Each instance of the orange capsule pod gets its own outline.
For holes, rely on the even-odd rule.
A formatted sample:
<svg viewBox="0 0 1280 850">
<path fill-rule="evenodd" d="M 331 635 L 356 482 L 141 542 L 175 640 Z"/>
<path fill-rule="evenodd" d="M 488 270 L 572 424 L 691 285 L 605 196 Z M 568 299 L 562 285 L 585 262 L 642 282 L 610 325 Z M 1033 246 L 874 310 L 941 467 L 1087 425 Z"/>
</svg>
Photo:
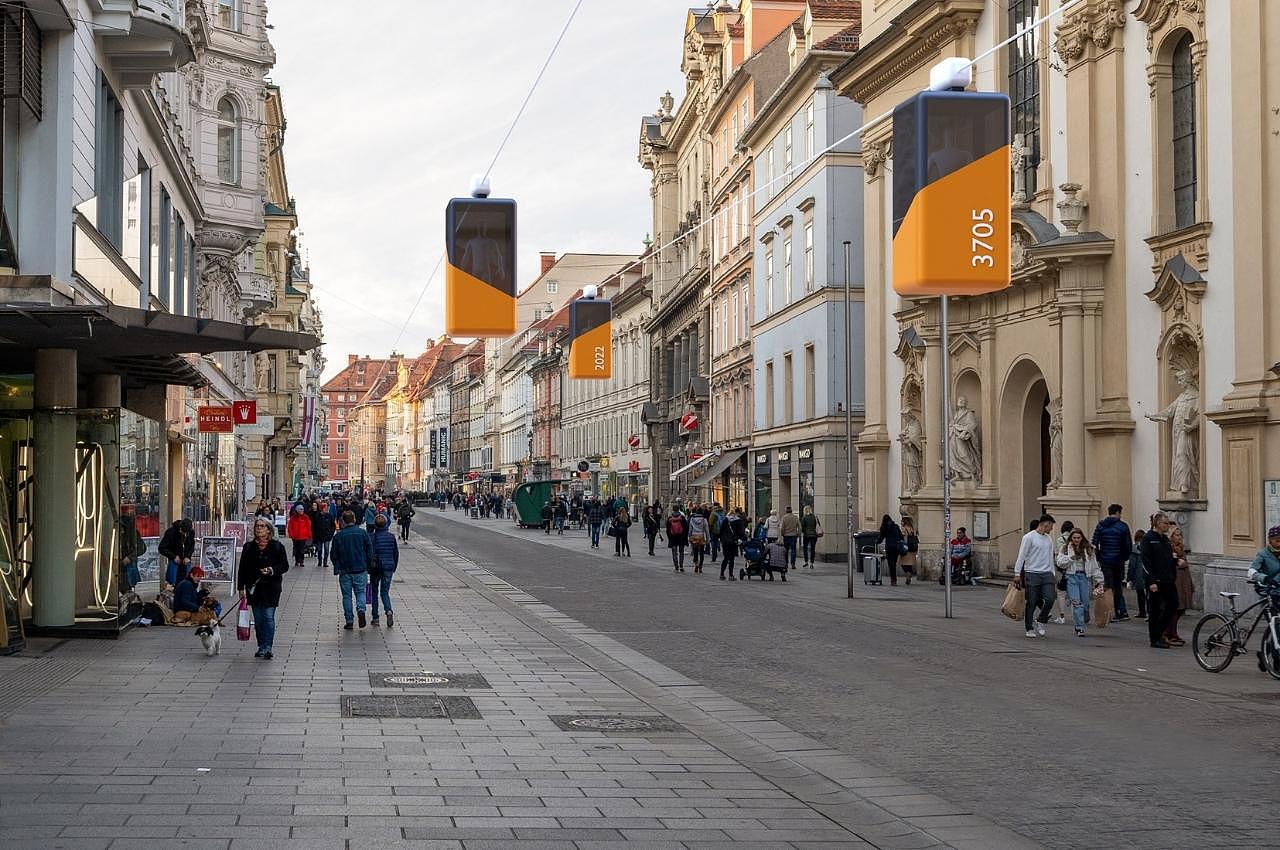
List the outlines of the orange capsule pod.
<svg viewBox="0 0 1280 850">
<path fill-rule="evenodd" d="M 611 301 L 582 298 L 571 302 L 569 316 L 569 376 L 576 379 L 609 379 L 612 375 L 612 316 Z"/>
<path fill-rule="evenodd" d="M 516 204 L 514 200 L 473 197 L 451 199 L 446 210 L 446 254 L 445 328 L 448 334 L 459 337 L 506 337 L 515 333 L 517 326 L 516 277 Z"/>
</svg>

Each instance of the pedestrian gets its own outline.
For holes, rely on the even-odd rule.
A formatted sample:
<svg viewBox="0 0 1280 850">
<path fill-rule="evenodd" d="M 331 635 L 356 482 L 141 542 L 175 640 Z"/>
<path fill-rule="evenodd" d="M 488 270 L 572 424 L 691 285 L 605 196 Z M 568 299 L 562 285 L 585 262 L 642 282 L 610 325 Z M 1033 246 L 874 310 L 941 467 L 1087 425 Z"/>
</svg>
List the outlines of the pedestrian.
<svg viewBox="0 0 1280 850">
<path fill-rule="evenodd" d="M 556 529 L 558 535 L 563 535 L 568 512 L 567 504 L 563 496 L 555 501 L 554 510 L 554 520 Z"/>
<path fill-rule="evenodd" d="M 374 502 L 371 501 L 365 505 L 363 519 L 367 534 L 372 534 L 375 529 L 376 518 L 378 511 Z"/>
<path fill-rule="evenodd" d="M 904 539 L 906 551 L 901 555 L 899 562 L 904 574 L 906 585 L 910 585 L 913 577 L 916 573 L 917 560 L 919 547 L 919 538 L 912 519 L 908 516 L 903 516 L 901 527 Z"/>
<path fill-rule="evenodd" d="M 628 535 L 628 530 L 632 523 L 630 516 L 625 506 L 617 507 L 612 520 L 612 527 L 614 531 L 615 543 L 615 557 L 622 557 L 624 551 L 627 558 L 631 557 Z"/>
<path fill-rule="evenodd" d="M 1126 577 L 1126 584 L 1134 589 L 1138 607 L 1138 619 L 1146 620 L 1148 612 L 1147 578 L 1142 559 L 1141 544 L 1145 533 L 1139 528 L 1134 533 Z"/>
<path fill-rule="evenodd" d="M 302 568 L 306 547 L 312 536 L 311 522 L 305 512 L 303 504 L 299 503 L 293 506 L 286 528 L 287 535 L 292 542 L 294 564 L 294 568 Z"/>
<path fill-rule="evenodd" d="M 771 510 L 768 516 L 763 521 L 765 529 L 765 541 L 770 543 L 777 542 L 780 537 L 781 531 L 781 526 L 780 519 L 776 510 Z"/>
<path fill-rule="evenodd" d="M 1094 547 L 1085 538 L 1083 528 L 1074 528 L 1070 533 L 1062 551 L 1057 555 L 1056 564 L 1064 570 L 1068 596 L 1072 607 L 1073 622 L 1076 637 L 1084 637 L 1085 625 L 1089 608 L 1096 590 L 1103 587 L 1104 575 L 1098 564 Z"/>
<path fill-rule="evenodd" d="M 653 506 L 647 506 L 642 513 L 642 518 L 643 532 L 648 544 L 648 553 L 651 557 L 655 556 L 655 542 L 659 532 L 659 525 L 662 518 L 655 514 L 655 510 Z"/>
<path fill-rule="evenodd" d="M 1177 606 L 1165 632 L 1165 641 L 1175 647 L 1185 646 L 1185 641 L 1178 633 L 1178 625 L 1181 618 L 1194 604 L 1194 584 L 1190 571 L 1182 531 L 1179 526 L 1173 525 L 1169 533 L 1170 547 L 1176 564 L 1175 585 L 1177 593 Z"/>
<path fill-rule="evenodd" d="M 166 569 L 165 580 L 168 585 L 175 587 L 189 569 L 195 546 L 195 538 L 193 524 L 189 518 L 175 520 L 165 532 L 158 545 L 158 553 L 168 561 Z"/>
<path fill-rule="evenodd" d="M 800 517 L 794 513 L 789 504 L 784 510 L 779 527 L 784 546 L 786 564 L 789 569 L 795 569 L 798 546 L 802 530 L 802 523 Z"/>
<path fill-rule="evenodd" d="M 710 530 L 710 556 L 713 564 L 719 560 L 721 543 L 720 538 L 720 527 L 725 515 L 723 508 L 718 502 L 713 502 L 708 517 L 708 522 Z"/>
<path fill-rule="evenodd" d="M 702 573 L 708 544 L 711 534 L 707 516 L 709 512 L 706 506 L 702 505 L 695 509 L 690 515 L 688 528 L 691 557 L 695 573 Z"/>
<path fill-rule="evenodd" d="M 816 562 L 816 547 L 818 538 L 823 535 L 821 523 L 812 506 L 805 505 L 801 519 L 801 531 L 804 566 L 812 569 Z"/>
<path fill-rule="evenodd" d="M 1055 564 L 1058 571 L 1054 606 L 1051 616 L 1058 625 L 1064 624 L 1067 612 L 1071 609 L 1071 605 L 1068 594 L 1068 585 L 1065 565 L 1057 564 L 1056 558 L 1065 550 L 1068 540 L 1075 527 L 1072 520 L 1064 520 L 1060 527 L 1060 533 L 1056 539 L 1054 548 Z"/>
<path fill-rule="evenodd" d="M 288 555 L 282 543 L 275 539 L 275 526 L 267 517 L 258 517 L 253 521 L 252 536 L 242 548 L 237 577 L 237 584 L 240 599 L 247 600 L 252 610 L 257 646 L 255 657 L 270 660 L 273 656 L 273 647 L 275 631 L 275 616 L 282 590 L 282 577 L 289 569 Z"/>
<path fill-rule="evenodd" d="M 674 571 L 684 572 L 685 551 L 688 544 L 688 522 L 677 506 L 673 505 L 669 516 L 666 520 L 665 529 L 669 548 L 670 548 Z"/>
<path fill-rule="evenodd" d="M 372 590 L 371 599 L 371 619 L 374 626 L 379 625 L 379 599 L 385 609 L 387 626 L 391 628 L 394 624 L 393 612 L 390 596 L 390 587 L 398 565 L 398 547 L 395 535 L 390 531 L 385 517 L 379 516 L 375 522 L 375 531 L 371 540 L 373 559 L 369 572 L 369 579 Z"/>
<path fill-rule="evenodd" d="M 410 525 L 415 512 L 412 505 L 408 499 L 404 499 L 398 506 L 396 510 L 396 515 L 400 528 L 400 537 L 403 542 L 407 543 L 409 539 Z"/>
<path fill-rule="evenodd" d="M 1035 530 L 1028 531 L 1022 539 L 1014 568 L 1014 584 L 1025 591 L 1024 621 L 1027 638 L 1045 637 L 1044 624 L 1048 622 L 1050 611 L 1056 591 L 1056 575 L 1054 545 L 1051 535 L 1055 521 L 1052 516 L 1046 514 L 1041 516 Z"/>
<path fill-rule="evenodd" d="M 1092 545 L 1096 549 L 1098 560 L 1105 578 L 1106 586 L 1114 594 L 1115 621 L 1129 621 L 1124 590 L 1124 584 L 1132 546 L 1132 532 L 1122 518 L 1123 506 L 1114 503 L 1108 506 L 1108 515 L 1098 523 L 1092 536 Z"/>
<path fill-rule="evenodd" d="M 323 568 L 328 566 L 331 544 L 334 533 L 334 523 L 327 508 L 321 503 L 316 503 L 314 508 L 309 517 L 311 524 L 311 533 L 316 552 L 319 567 Z"/>
<path fill-rule="evenodd" d="M 1146 576 L 1148 596 L 1148 628 L 1151 648 L 1168 649 L 1171 645 L 1164 637 L 1177 611 L 1178 597 L 1176 582 L 1177 565 L 1168 535 L 1170 523 L 1164 512 L 1157 512 L 1151 516 L 1151 528 L 1144 536 L 1141 546 L 1142 561 Z"/>
<path fill-rule="evenodd" d="M 373 552 L 370 534 L 361 529 L 353 512 L 347 511 L 342 515 L 343 527 L 334 537 L 331 552 L 334 574 L 338 576 L 346 630 L 353 630 L 353 607 L 361 629 L 366 626 L 365 603 L 369 568 L 373 560 Z"/>
<path fill-rule="evenodd" d="M 901 528 L 888 514 L 883 516 L 877 540 L 878 545 L 883 543 L 890 574 L 891 585 L 897 585 L 897 567 L 899 559 L 905 552 L 905 540 Z"/>
<path fill-rule="evenodd" d="M 586 510 L 588 523 L 590 531 L 590 547 L 599 549 L 601 528 L 603 524 L 605 513 L 601 504 L 598 498 L 592 498 L 589 503 Z"/>
<path fill-rule="evenodd" d="M 551 525 L 554 515 L 554 509 L 551 504 L 551 500 L 547 500 L 542 507 L 540 513 L 540 518 L 542 522 L 542 527 L 546 535 L 550 535 Z"/>
<path fill-rule="evenodd" d="M 722 556 L 720 571 L 720 580 L 725 581 L 727 572 L 729 581 L 736 581 L 735 570 L 735 561 L 738 554 L 740 543 L 746 540 L 745 521 L 736 510 L 734 513 L 727 513 L 720 524 L 720 539 Z"/>
</svg>

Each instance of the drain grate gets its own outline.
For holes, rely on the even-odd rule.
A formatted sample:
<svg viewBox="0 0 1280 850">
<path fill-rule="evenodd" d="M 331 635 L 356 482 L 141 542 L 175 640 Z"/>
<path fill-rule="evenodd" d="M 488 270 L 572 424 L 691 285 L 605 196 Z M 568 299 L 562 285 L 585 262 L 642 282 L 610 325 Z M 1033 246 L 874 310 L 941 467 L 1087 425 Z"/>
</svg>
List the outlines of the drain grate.
<svg viewBox="0 0 1280 850">
<path fill-rule="evenodd" d="M 684 728 L 670 719 L 659 716 L 612 715 L 550 715 L 549 719 L 562 731 L 575 732 L 621 732 L 625 733 L 684 732 Z"/>
<path fill-rule="evenodd" d="M 476 673 L 457 673 L 445 671 L 383 672 L 369 671 L 370 686 L 376 688 L 425 688 L 492 689 L 491 685 L 483 675 Z"/>
<path fill-rule="evenodd" d="M 470 698 L 457 696 L 396 696 L 341 696 L 341 713 L 343 717 L 376 719 L 389 718 L 439 719 L 482 719 L 480 713 Z"/>
</svg>

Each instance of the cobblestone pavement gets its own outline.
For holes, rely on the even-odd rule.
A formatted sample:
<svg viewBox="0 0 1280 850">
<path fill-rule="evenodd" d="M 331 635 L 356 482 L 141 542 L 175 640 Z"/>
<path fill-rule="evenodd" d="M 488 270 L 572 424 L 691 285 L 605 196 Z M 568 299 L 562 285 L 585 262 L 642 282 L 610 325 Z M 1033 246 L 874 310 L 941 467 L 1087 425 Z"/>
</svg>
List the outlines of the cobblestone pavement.
<svg viewBox="0 0 1280 850">
<path fill-rule="evenodd" d="M 204 847 L 217 848 L 560 848 L 841 847 L 1035 847 L 1035 843 L 882 770 L 792 730 L 789 718 L 771 719 L 561 613 L 478 565 L 419 538 L 406 549 L 395 587 L 396 626 L 344 632 L 334 578 L 312 565 L 287 575 L 274 660 L 260 661 L 226 629 L 222 654 L 206 658 L 192 632 L 173 628 L 137 629 L 115 642 L 37 642 L 21 657 L 0 658 L 0 848 Z M 510 556 L 561 554 L 503 539 Z"/>
<path fill-rule="evenodd" d="M 472 558 L 556 610 L 791 728 L 1046 846 L 1171 847 L 1280 847 L 1280 810 L 1259 800 L 1274 798 L 1280 684 L 1259 672 L 1248 655 L 1217 676 L 1199 670 L 1188 648 L 1163 653 L 1146 647 L 1146 622 L 1119 623 L 1077 639 L 1068 625 L 1050 625 L 1048 639 L 1027 640 L 1020 626 L 999 615 L 1000 593 L 989 588 L 957 588 L 953 620 L 943 619 L 941 589 L 935 584 L 875 588 L 856 583 L 857 600 L 846 600 L 844 565 L 824 565 L 780 583 L 720 583 L 714 574 L 673 574 L 666 549 L 649 559 L 643 541 L 633 541 L 633 559 L 614 559 L 609 537 L 598 552 L 587 549 L 584 532 L 567 532 L 564 537 L 514 529 L 508 522 L 465 519 L 462 514 L 420 511 L 418 526 L 433 539 Z M 1192 613 L 1181 629 L 1188 640 L 1199 613 Z"/>
</svg>

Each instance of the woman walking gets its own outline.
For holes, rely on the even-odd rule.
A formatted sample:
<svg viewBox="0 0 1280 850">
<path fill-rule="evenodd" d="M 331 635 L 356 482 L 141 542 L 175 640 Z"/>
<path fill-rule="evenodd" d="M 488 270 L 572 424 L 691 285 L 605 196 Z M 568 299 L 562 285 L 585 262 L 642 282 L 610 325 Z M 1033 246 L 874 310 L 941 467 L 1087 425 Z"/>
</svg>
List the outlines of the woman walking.
<svg viewBox="0 0 1280 850">
<path fill-rule="evenodd" d="M 393 576 L 398 566 L 398 546 L 395 535 L 389 530 L 387 518 L 379 514 L 375 521 L 375 531 L 371 540 L 374 556 L 373 565 L 369 572 L 371 591 L 372 625 L 379 626 L 379 599 L 385 609 L 387 626 L 392 627 L 394 623 L 390 592 Z"/>
<path fill-rule="evenodd" d="M 1068 541 L 1075 527 L 1071 520 L 1065 520 L 1061 526 L 1061 532 L 1055 540 L 1054 551 L 1057 584 L 1053 610 L 1051 614 L 1057 624 L 1064 624 L 1067 613 L 1070 609 L 1069 591 L 1066 573 L 1066 566 L 1057 563 L 1056 558 L 1065 550 Z"/>
<path fill-rule="evenodd" d="M 674 571 L 683 572 L 684 568 L 685 551 L 688 541 L 688 522 L 677 506 L 673 505 L 665 526 L 668 543 L 671 553 Z"/>
<path fill-rule="evenodd" d="M 1103 585 L 1103 574 L 1097 562 L 1094 548 L 1084 535 L 1083 529 L 1074 528 L 1070 533 L 1063 549 L 1056 557 L 1056 565 L 1065 571 L 1068 595 L 1072 609 L 1073 621 L 1076 637 L 1083 637 L 1085 633 L 1086 614 L 1092 601 L 1094 590 Z"/>
<path fill-rule="evenodd" d="M 801 530 L 804 565 L 812 570 L 816 561 L 816 544 L 818 539 L 823 533 L 820 521 L 811 506 L 805 505 L 801 519 Z"/>
<path fill-rule="evenodd" d="M 1173 646 L 1185 646 L 1185 641 L 1178 633 L 1179 619 L 1193 606 L 1195 589 L 1186 555 L 1183 533 L 1180 527 L 1175 525 L 1171 529 L 1169 533 L 1170 546 L 1176 565 L 1175 585 L 1177 593 L 1177 607 L 1165 631 L 1165 640 Z"/>
<path fill-rule="evenodd" d="M 260 517 L 254 520 L 251 540 L 247 541 L 242 549 L 237 580 L 240 599 L 247 599 L 252 609 L 258 648 L 254 657 L 272 659 L 275 630 L 275 613 L 280 601 L 282 586 L 282 575 L 289 570 L 288 556 L 282 543 L 275 539 L 275 527 L 268 519 Z"/>
<path fill-rule="evenodd" d="M 303 565 L 305 549 L 312 536 L 311 522 L 305 512 L 303 504 L 299 503 L 294 505 L 286 525 L 286 532 L 292 543 L 293 551 L 294 567 L 300 569 Z"/>
<path fill-rule="evenodd" d="M 619 506 L 616 511 L 613 521 L 613 528 L 615 532 L 615 557 L 622 557 L 624 550 L 627 558 L 632 557 L 628 537 L 628 530 L 632 523 L 630 516 L 625 506 Z"/>
<path fill-rule="evenodd" d="M 707 517 L 707 510 L 705 506 L 701 506 L 693 511 L 689 518 L 688 527 L 690 550 L 695 573 L 702 573 L 707 547 L 711 534 L 709 523 Z"/>
<path fill-rule="evenodd" d="M 919 548 L 919 539 L 912 518 L 905 515 L 902 520 L 902 529 L 907 551 L 901 556 L 899 563 L 903 570 L 906 585 L 911 585 L 912 577 L 916 574 L 917 556 Z"/>
<path fill-rule="evenodd" d="M 1138 619 L 1147 619 L 1147 579 L 1140 548 L 1145 533 L 1140 529 L 1134 532 L 1133 546 L 1129 559 L 1126 577 L 1127 583 L 1133 587 L 1137 599 L 1138 609 Z"/>
<path fill-rule="evenodd" d="M 777 542 L 780 537 L 781 531 L 781 522 L 776 510 L 771 510 L 767 518 L 762 520 L 765 530 L 765 541 L 770 543 Z"/>
<path fill-rule="evenodd" d="M 655 514 L 655 509 L 651 506 L 646 506 L 642 514 L 643 531 L 648 543 L 648 553 L 651 557 L 655 556 L 655 542 L 659 532 L 659 527 L 660 517 Z"/>
<path fill-rule="evenodd" d="M 898 561 L 902 554 L 905 541 L 901 528 L 887 513 L 882 519 L 877 543 L 883 544 L 890 573 L 891 585 L 896 586 L 897 582 L 897 569 Z"/>
</svg>

